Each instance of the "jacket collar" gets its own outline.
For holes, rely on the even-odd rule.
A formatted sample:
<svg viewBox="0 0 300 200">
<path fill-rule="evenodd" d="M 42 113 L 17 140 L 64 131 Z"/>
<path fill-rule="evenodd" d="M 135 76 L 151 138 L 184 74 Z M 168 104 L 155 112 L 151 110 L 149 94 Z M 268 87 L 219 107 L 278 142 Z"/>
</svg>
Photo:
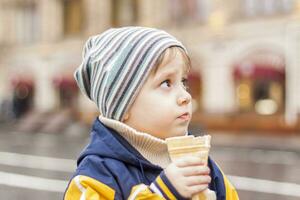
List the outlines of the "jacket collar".
<svg viewBox="0 0 300 200">
<path fill-rule="evenodd" d="M 157 165 L 163 168 L 167 167 L 170 163 L 171 161 L 168 153 L 166 141 L 146 133 L 140 132 L 125 124 L 116 120 L 111 119 L 100 116 L 99 115 L 99 120 L 106 126 L 114 130 L 125 139 L 129 143 L 147 160 L 151 163 L 155 165 Z"/>
</svg>

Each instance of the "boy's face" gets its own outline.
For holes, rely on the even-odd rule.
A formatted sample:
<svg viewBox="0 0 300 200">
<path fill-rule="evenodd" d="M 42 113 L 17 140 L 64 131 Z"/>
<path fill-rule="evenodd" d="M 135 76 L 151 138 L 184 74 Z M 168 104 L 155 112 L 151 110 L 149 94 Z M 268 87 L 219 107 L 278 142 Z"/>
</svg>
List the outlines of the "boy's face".
<svg viewBox="0 0 300 200">
<path fill-rule="evenodd" d="M 192 112 L 191 98 L 190 94 L 186 91 L 185 84 L 187 77 L 187 67 L 181 51 L 175 50 L 175 55 L 170 55 L 170 50 L 167 49 L 161 64 L 158 66 L 157 71 L 153 70 L 138 94 L 128 113 L 129 118 L 123 122 L 139 131 L 148 133 L 156 137 L 163 139 L 170 137 L 185 135 L 191 118 Z"/>
</svg>

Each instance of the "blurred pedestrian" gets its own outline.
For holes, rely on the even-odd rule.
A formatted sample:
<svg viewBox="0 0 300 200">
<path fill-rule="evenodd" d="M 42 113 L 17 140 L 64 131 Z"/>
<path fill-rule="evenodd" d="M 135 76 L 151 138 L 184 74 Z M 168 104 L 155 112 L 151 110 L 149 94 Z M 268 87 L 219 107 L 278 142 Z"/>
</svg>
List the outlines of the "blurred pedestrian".
<svg viewBox="0 0 300 200">
<path fill-rule="evenodd" d="M 32 83 L 20 81 L 20 82 L 17 83 L 14 88 L 12 100 L 12 107 L 14 115 L 15 118 L 17 119 L 21 117 L 25 114 L 30 110 L 32 106 L 33 96 L 33 87 Z"/>
</svg>

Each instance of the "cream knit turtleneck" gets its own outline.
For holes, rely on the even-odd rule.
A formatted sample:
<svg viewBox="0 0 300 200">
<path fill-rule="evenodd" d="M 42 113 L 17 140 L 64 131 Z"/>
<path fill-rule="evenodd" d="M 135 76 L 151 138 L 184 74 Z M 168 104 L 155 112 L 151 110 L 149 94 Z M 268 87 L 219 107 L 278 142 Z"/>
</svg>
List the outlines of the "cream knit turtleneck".
<svg viewBox="0 0 300 200">
<path fill-rule="evenodd" d="M 163 168 L 166 168 L 171 161 L 168 153 L 166 141 L 146 133 L 140 132 L 139 132 L 133 128 L 119 121 L 103 117 L 104 116 L 99 116 L 99 120 L 108 127 L 113 129 L 116 131 L 129 142 L 132 146 L 136 148 L 142 156 L 152 163 L 159 166 Z"/>
</svg>

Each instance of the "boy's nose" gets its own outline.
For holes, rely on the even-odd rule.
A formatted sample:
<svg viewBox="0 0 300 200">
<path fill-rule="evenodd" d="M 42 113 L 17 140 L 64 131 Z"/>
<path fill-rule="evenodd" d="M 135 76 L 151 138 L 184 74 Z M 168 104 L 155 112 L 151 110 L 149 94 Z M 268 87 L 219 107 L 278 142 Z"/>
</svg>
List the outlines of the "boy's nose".
<svg viewBox="0 0 300 200">
<path fill-rule="evenodd" d="M 183 105 L 189 104 L 191 101 L 191 95 L 187 92 L 185 90 L 185 93 L 177 99 L 178 106 L 179 104 L 180 106 Z"/>
</svg>

